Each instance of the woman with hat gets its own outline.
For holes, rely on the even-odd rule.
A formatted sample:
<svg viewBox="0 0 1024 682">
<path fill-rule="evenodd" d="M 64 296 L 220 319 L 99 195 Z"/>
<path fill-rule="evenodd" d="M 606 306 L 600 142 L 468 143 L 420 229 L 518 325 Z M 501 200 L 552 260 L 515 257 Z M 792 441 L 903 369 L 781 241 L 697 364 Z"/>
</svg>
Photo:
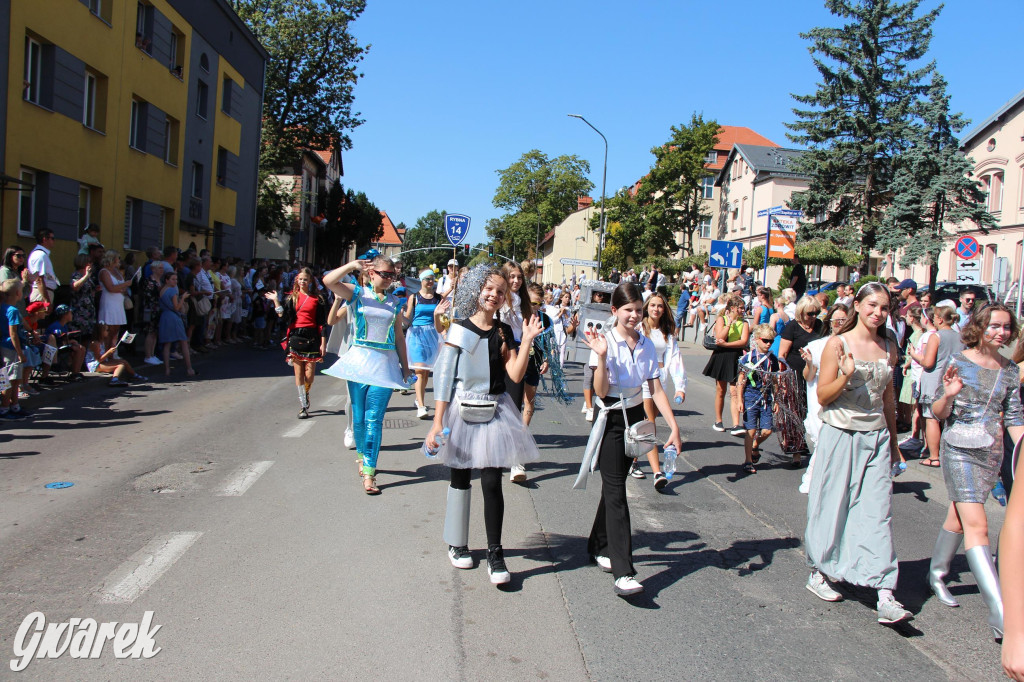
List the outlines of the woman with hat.
<svg viewBox="0 0 1024 682">
<path fill-rule="evenodd" d="M 415 386 L 417 414 L 418 419 L 429 419 L 425 399 L 425 393 L 427 381 L 437 356 L 440 345 L 440 329 L 434 315 L 440 299 L 435 293 L 436 281 L 433 270 L 425 269 L 419 273 L 420 283 L 420 290 L 416 295 L 408 297 L 405 309 L 405 319 L 412 321 L 408 333 L 408 350 L 410 366 L 418 377 Z"/>
</svg>

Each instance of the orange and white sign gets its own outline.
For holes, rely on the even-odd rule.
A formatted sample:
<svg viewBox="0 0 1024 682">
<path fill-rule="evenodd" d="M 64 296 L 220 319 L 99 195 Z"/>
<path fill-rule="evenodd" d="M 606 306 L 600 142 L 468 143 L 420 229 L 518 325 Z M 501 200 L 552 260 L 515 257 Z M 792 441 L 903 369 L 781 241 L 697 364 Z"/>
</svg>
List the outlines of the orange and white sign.
<svg viewBox="0 0 1024 682">
<path fill-rule="evenodd" d="M 776 258 L 791 259 L 795 257 L 795 248 L 798 220 L 797 216 L 777 215 L 770 215 L 769 220 L 770 229 L 768 243 L 768 257 Z"/>
</svg>

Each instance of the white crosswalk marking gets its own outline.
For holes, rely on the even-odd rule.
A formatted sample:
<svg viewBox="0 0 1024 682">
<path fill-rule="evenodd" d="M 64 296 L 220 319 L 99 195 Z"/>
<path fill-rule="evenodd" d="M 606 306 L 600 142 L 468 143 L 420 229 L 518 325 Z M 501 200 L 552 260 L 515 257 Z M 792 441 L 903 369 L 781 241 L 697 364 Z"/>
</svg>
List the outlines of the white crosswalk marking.
<svg viewBox="0 0 1024 682">
<path fill-rule="evenodd" d="M 329 397 L 322 402 L 325 407 L 337 407 L 343 404 L 346 398 L 346 395 L 335 395 Z"/>
<path fill-rule="evenodd" d="M 241 496 L 275 463 L 272 461 L 259 461 L 247 464 L 238 469 L 235 473 L 216 494 L 219 496 Z"/>
<path fill-rule="evenodd" d="M 104 603 L 131 603 L 156 582 L 195 542 L 203 534 L 199 532 L 176 532 L 157 536 L 144 547 L 106 577 L 98 592 L 99 600 Z"/>
<path fill-rule="evenodd" d="M 316 422 L 308 419 L 300 422 L 284 433 L 282 437 L 289 438 L 296 438 L 300 437 L 309 431 Z"/>
</svg>

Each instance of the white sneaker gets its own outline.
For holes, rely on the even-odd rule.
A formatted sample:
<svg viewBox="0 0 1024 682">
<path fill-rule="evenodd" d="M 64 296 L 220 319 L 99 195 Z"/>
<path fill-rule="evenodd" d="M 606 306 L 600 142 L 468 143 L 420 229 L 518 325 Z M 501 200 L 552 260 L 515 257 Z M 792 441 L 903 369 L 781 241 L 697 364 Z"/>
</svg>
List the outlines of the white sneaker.
<svg viewBox="0 0 1024 682">
<path fill-rule="evenodd" d="M 877 602 L 877 619 L 880 624 L 893 624 L 905 620 L 913 618 L 913 614 L 904 608 L 902 604 L 896 601 L 893 597 L 889 596 Z"/>
<path fill-rule="evenodd" d="M 830 602 L 841 601 L 842 595 L 830 587 L 824 577 L 819 571 L 816 570 L 811 572 L 806 585 L 806 588 L 822 600 Z"/>
<path fill-rule="evenodd" d="M 520 465 L 513 465 L 510 470 L 510 481 L 517 483 L 524 483 L 527 479 L 526 471 L 524 467 Z"/>
<path fill-rule="evenodd" d="M 449 546 L 448 553 L 450 561 L 454 567 L 462 569 L 469 569 L 473 568 L 473 564 L 472 555 L 466 546 L 461 547 Z"/>
<path fill-rule="evenodd" d="M 586 413 L 588 409 L 586 405 L 585 400 L 582 404 L 581 409 L 581 413 L 585 414 Z"/>
<path fill-rule="evenodd" d="M 417 418 L 422 420 L 429 418 L 428 414 L 428 410 L 426 406 L 422 405 L 417 405 Z"/>
<path fill-rule="evenodd" d="M 144 359 L 144 363 L 151 365 L 162 365 L 163 361 L 159 359 L 154 356 L 149 356 Z"/>
<path fill-rule="evenodd" d="M 637 594 L 643 592 L 643 585 L 636 580 L 635 576 L 624 576 L 615 580 L 614 585 L 615 592 L 620 596 L 628 596 Z"/>
<path fill-rule="evenodd" d="M 350 429 L 346 429 L 344 433 L 344 446 L 348 449 L 354 449 L 355 447 L 354 432 Z"/>
<path fill-rule="evenodd" d="M 586 410 L 586 414 L 585 418 L 587 422 L 591 422 L 592 423 L 594 419 L 594 408 L 590 408 Z"/>
<path fill-rule="evenodd" d="M 612 569 L 610 558 L 600 555 L 592 555 L 591 558 L 593 562 L 597 564 L 599 568 L 605 572 L 611 573 Z"/>
</svg>

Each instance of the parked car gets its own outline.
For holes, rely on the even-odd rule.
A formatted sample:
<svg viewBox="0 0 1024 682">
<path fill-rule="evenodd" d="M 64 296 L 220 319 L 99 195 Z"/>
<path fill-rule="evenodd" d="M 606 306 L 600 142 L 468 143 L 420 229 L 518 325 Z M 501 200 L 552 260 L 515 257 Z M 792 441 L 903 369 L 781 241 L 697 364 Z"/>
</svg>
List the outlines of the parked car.
<svg viewBox="0 0 1024 682">
<path fill-rule="evenodd" d="M 834 290 L 841 284 L 847 284 L 847 282 L 828 282 L 818 279 L 820 280 L 809 280 L 806 295 L 814 295 L 822 291 L 825 292 Z"/>
<path fill-rule="evenodd" d="M 959 304 L 959 298 L 961 293 L 966 289 L 971 289 L 975 291 L 980 302 L 992 302 L 996 300 L 995 294 L 991 286 L 987 285 L 969 285 L 948 281 L 936 282 L 935 291 L 932 297 L 933 304 L 946 299 L 953 300 Z M 918 296 L 931 291 L 931 287 L 923 286 L 918 290 Z"/>
</svg>

